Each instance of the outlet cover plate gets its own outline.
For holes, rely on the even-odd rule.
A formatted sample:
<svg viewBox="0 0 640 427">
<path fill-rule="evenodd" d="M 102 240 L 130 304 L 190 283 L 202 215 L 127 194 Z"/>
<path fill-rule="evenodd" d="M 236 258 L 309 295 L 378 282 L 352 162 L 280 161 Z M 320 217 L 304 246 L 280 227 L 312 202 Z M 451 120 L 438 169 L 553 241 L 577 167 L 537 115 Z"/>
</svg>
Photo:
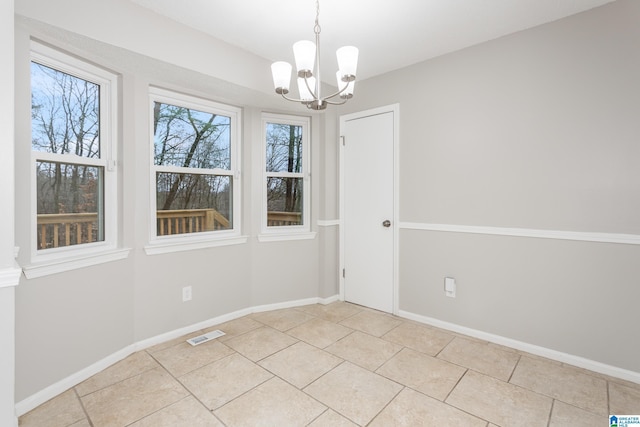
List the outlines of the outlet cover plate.
<svg viewBox="0 0 640 427">
<path fill-rule="evenodd" d="M 455 298 L 456 296 L 456 286 L 455 279 L 450 277 L 445 277 L 445 295 L 448 297 Z"/>
</svg>

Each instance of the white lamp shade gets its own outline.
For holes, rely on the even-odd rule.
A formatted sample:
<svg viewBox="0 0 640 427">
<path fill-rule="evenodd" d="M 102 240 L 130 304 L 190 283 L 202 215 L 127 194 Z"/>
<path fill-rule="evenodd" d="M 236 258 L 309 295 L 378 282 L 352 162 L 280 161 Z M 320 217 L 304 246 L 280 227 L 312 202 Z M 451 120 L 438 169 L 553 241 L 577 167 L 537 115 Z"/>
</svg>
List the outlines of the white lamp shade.
<svg viewBox="0 0 640 427">
<path fill-rule="evenodd" d="M 337 56 L 338 66 L 341 76 L 356 76 L 357 65 L 358 57 L 359 52 L 357 47 L 351 46 L 345 46 L 338 49 L 336 53 Z"/>
<path fill-rule="evenodd" d="M 298 77 L 297 81 L 299 92 L 299 98 L 303 101 L 314 101 L 314 96 L 309 90 L 306 83 L 304 78 Z M 307 78 L 309 86 L 313 90 L 315 90 L 315 85 L 316 81 L 314 77 Z"/>
<path fill-rule="evenodd" d="M 301 71 L 308 71 L 312 73 L 314 68 L 316 53 L 316 47 L 314 43 L 306 40 L 296 42 L 293 46 L 294 56 L 298 73 Z"/>
<path fill-rule="evenodd" d="M 345 97 L 349 98 L 353 95 L 355 83 L 355 79 L 349 82 L 344 82 L 342 79 L 342 73 L 339 71 L 336 72 L 336 78 L 339 91 L 340 90 L 341 90 L 347 86 L 345 90 L 340 93 L 340 96 L 344 98 Z"/>
<path fill-rule="evenodd" d="M 288 91 L 290 85 L 291 75 L 291 71 L 292 67 L 289 63 L 282 61 L 277 61 L 279 62 L 274 62 L 271 66 L 273 80 L 275 89 L 281 88 Z"/>
</svg>

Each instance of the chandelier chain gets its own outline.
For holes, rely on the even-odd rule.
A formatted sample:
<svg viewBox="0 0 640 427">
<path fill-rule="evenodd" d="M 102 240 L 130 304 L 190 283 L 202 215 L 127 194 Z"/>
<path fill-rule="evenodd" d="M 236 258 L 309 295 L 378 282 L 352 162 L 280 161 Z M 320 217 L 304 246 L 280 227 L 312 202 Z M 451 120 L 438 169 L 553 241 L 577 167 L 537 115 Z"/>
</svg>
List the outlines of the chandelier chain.
<svg viewBox="0 0 640 427">
<path fill-rule="evenodd" d="M 319 34 L 321 32 L 321 28 L 319 24 L 319 0 L 316 0 L 316 15 L 314 28 L 314 32 L 317 34 Z"/>
</svg>

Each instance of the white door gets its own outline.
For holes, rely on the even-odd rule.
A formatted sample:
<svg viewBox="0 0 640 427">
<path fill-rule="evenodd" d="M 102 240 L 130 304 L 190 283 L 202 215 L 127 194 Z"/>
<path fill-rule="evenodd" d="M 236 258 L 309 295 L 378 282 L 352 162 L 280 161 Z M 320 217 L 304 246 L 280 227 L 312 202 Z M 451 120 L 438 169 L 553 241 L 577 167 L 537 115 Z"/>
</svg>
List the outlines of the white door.
<svg viewBox="0 0 640 427">
<path fill-rule="evenodd" d="M 395 228 L 394 207 L 395 172 L 394 145 L 397 107 L 388 107 L 341 117 L 340 131 L 343 138 L 341 165 L 341 199 L 343 226 L 342 232 L 343 294 L 345 301 L 351 302 L 387 312 L 393 312 L 395 305 L 394 270 Z"/>
</svg>

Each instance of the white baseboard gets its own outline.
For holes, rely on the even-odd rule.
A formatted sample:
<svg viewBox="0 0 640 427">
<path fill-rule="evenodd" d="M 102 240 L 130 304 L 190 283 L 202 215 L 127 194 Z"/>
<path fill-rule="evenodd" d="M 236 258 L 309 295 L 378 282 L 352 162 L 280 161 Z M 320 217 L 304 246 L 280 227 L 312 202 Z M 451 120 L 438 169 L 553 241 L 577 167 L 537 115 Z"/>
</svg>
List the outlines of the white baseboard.
<svg viewBox="0 0 640 427">
<path fill-rule="evenodd" d="M 462 334 L 519 350 L 543 357 L 617 378 L 640 384 L 640 373 L 620 368 L 577 356 L 508 338 L 477 330 L 451 323 L 401 310 L 398 314 L 398 316 L 415 321 Z"/>
<path fill-rule="evenodd" d="M 16 403 L 15 408 L 17 416 L 21 416 L 54 397 L 79 384 L 94 375 L 125 358 L 135 352 L 135 345 L 130 345 L 75 373 L 51 385 L 29 397 L 21 401 Z"/>
<path fill-rule="evenodd" d="M 135 352 L 143 350 L 158 344 L 160 344 L 188 334 L 239 318 L 252 313 L 252 308 L 235 311 L 234 312 L 212 318 L 205 321 L 194 324 L 165 333 L 137 342 L 133 345 Z"/>
<path fill-rule="evenodd" d="M 318 303 L 324 305 L 326 305 L 335 302 L 339 300 L 339 295 L 337 294 L 327 298 L 318 298 Z"/>
<path fill-rule="evenodd" d="M 253 313 L 282 309 L 295 307 L 319 303 L 320 298 L 316 297 L 304 299 L 270 304 L 255 306 L 251 309 Z"/>
<path fill-rule="evenodd" d="M 79 384 L 94 375 L 134 353 L 150 347 L 199 330 L 204 329 L 254 313 L 319 303 L 325 305 L 338 300 L 338 295 L 325 298 L 316 297 L 279 303 L 256 306 L 239 310 L 165 333 L 134 343 L 71 375 L 16 403 L 15 408 L 17 416 L 21 416 L 58 395 Z"/>
</svg>

